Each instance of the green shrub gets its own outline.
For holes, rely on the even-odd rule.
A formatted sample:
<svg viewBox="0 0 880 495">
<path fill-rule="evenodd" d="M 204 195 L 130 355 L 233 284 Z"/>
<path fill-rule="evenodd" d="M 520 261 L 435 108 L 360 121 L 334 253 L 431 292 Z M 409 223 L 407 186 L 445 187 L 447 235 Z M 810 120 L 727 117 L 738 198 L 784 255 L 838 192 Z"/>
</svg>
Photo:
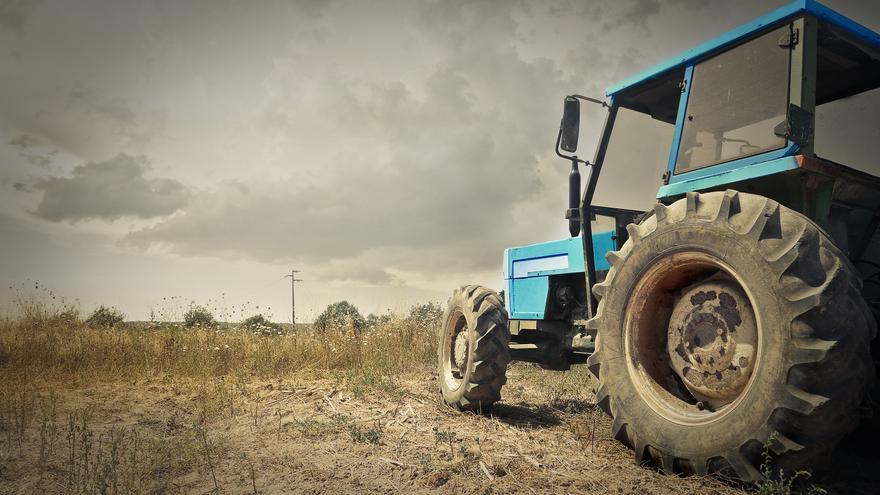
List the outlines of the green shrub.
<svg viewBox="0 0 880 495">
<path fill-rule="evenodd" d="M 417 327 L 423 329 L 435 329 L 441 322 L 444 311 L 440 304 L 432 301 L 424 304 L 415 305 L 411 307 L 407 319 Z"/>
<path fill-rule="evenodd" d="M 189 310 L 184 315 L 184 326 L 188 328 L 209 328 L 217 326 L 217 323 L 212 313 L 207 309 L 201 306 L 191 306 Z"/>
<path fill-rule="evenodd" d="M 335 328 L 352 328 L 355 330 L 363 330 L 366 326 L 366 321 L 357 308 L 347 301 L 339 301 L 329 305 L 322 314 L 317 317 L 314 324 L 317 329 L 325 330 Z"/>
<path fill-rule="evenodd" d="M 246 329 L 252 331 L 256 334 L 269 335 L 278 335 L 282 333 L 282 327 L 280 324 L 272 322 L 261 314 L 257 314 L 246 319 L 242 322 L 241 326 Z"/>
<path fill-rule="evenodd" d="M 358 424 L 349 424 L 349 432 L 352 440 L 358 443 L 378 444 L 381 438 L 381 432 L 374 429 L 362 429 Z"/>
<path fill-rule="evenodd" d="M 46 319 L 46 322 L 51 325 L 61 325 L 69 327 L 77 326 L 83 323 L 81 319 L 79 309 L 74 306 L 67 306 L 62 309 L 58 310 L 53 314 L 51 312 Z M 91 325 L 97 327 L 104 326 L 95 322 Z M 114 325 L 118 325 L 122 323 L 122 321 L 113 322 Z M 120 314 L 124 321 L 124 315 Z"/>
<path fill-rule="evenodd" d="M 106 307 L 101 304 L 86 320 L 86 324 L 92 327 L 109 328 L 120 326 L 125 322 L 125 315 L 117 309 L 113 307 Z M 70 313 L 67 318 L 73 318 L 76 316 Z"/>
<path fill-rule="evenodd" d="M 389 313 L 378 315 L 371 313 L 365 318 L 365 328 L 372 329 L 390 323 L 393 319 L 393 315 Z"/>
</svg>

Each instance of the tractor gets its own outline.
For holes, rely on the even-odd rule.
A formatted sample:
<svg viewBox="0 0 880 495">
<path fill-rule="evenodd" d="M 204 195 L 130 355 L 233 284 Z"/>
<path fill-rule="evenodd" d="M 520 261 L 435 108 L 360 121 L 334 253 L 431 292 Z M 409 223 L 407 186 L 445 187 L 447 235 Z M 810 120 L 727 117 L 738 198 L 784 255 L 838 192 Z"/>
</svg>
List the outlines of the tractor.
<svg viewBox="0 0 880 495">
<path fill-rule="evenodd" d="M 488 412 L 499 399 L 511 360 L 535 363 L 547 370 L 566 370 L 583 363 L 592 373 L 596 404 L 612 418 L 611 435 L 634 451 L 635 460 L 681 476 L 719 473 L 744 480 L 761 480 L 761 457 L 768 452 L 784 470 L 814 467 L 857 427 L 876 428 L 878 355 L 876 319 L 880 311 L 880 184 L 874 147 L 880 139 L 880 35 L 812 0 L 798 0 L 609 88 L 604 99 L 566 95 L 555 153 L 571 163 L 567 220 L 570 237 L 504 250 L 502 291 L 470 284 L 453 292 L 438 334 L 438 383 L 444 403 L 461 410 Z M 642 180 L 656 172 L 658 189 L 647 210 L 593 205 L 602 168 L 631 168 Z M 577 156 L 582 103 L 605 117 L 591 162 Z M 642 149 L 648 141 L 660 143 L 654 155 Z M 579 166 L 589 174 L 582 188 Z M 635 146 L 639 153 L 614 153 Z"/>
</svg>

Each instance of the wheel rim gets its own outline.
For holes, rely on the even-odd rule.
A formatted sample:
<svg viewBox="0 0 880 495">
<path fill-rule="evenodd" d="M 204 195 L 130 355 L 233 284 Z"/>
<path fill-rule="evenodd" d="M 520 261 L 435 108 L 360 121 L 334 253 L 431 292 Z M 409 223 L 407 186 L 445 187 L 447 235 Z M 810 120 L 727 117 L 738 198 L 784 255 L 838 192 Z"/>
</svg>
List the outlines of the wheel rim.
<svg viewBox="0 0 880 495">
<path fill-rule="evenodd" d="M 442 345 L 442 375 L 449 389 L 454 390 L 459 388 L 467 373 L 470 347 L 470 342 L 467 321 L 464 315 L 460 310 L 456 310 L 449 319 L 444 332 L 444 337 Z"/>
<path fill-rule="evenodd" d="M 735 407 L 746 395 L 755 375 L 760 351 L 760 324 L 748 289 L 732 268 L 718 258 L 707 253 L 695 251 L 680 251 L 662 257 L 645 270 L 632 290 L 624 315 L 625 351 L 629 373 L 639 394 L 653 410 L 668 420 L 682 424 L 699 424 L 718 420 Z"/>
</svg>

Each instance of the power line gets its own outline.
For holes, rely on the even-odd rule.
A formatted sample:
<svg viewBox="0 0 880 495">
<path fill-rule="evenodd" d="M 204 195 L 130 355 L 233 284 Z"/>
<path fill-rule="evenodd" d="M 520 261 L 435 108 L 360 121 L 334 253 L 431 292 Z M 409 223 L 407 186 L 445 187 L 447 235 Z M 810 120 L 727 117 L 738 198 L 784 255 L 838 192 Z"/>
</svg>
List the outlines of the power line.
<svg viewBox="0 0 880 495">
<path fill-rule="evenodd" d="M 283 276 L 291 278 L 291 314 L 292 328 L 295 332 L 295 320 L 296 322 L 295 313 L 295 283 L 304 281 L 296 278 L 295 274 L 301 272 L 298 270 L 291 270 L 291 274 Z"/>
</svg>

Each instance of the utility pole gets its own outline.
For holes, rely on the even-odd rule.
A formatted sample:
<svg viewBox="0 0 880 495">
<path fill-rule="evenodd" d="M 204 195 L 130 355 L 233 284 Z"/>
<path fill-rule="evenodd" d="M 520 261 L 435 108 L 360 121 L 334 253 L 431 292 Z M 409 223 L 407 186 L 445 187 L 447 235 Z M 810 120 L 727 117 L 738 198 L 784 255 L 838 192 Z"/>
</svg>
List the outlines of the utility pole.
<svg viewBox="0 0 880 495">
<path fill-rule="evenodd" d="M 291 301 L 292 331 L 295 331 L 295 282 L 302 282 L 302 279 L 297 279 L 295 274 L 301 272 L 298 270 L 291 270 L 290 274 L 284 277 L 291 277 Z"/>
</svg>

